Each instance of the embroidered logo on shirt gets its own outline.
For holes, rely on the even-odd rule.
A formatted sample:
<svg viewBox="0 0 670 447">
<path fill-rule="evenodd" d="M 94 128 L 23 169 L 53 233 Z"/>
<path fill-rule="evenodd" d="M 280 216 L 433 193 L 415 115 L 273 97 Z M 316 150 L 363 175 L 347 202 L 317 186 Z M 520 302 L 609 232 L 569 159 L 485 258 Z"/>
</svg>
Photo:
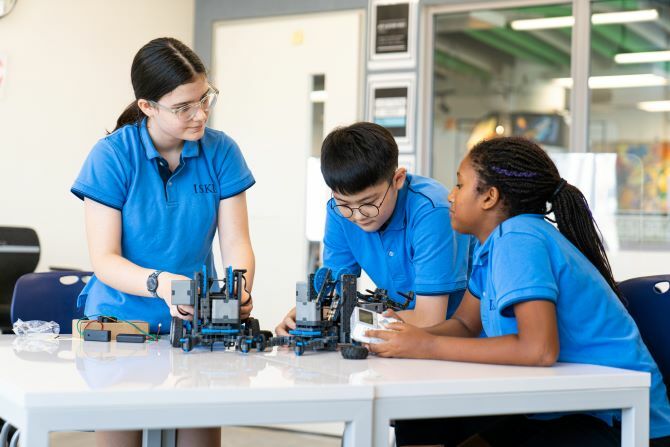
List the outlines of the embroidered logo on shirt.
<svg viewBox="0 0 670 447">
<path fill-rule="evenodd" d="M 214 184 L 193 184 L 194 192 L 194 193 L 198 194 L 207 193 L 216 193 L 216 189 Z"/>
<path fill-rule="evenodd" d="M 489 310 L 492 311 L 496 310 L 496 307 L 493 300 L 491 299 L 489 299 Z"/>
</svg>

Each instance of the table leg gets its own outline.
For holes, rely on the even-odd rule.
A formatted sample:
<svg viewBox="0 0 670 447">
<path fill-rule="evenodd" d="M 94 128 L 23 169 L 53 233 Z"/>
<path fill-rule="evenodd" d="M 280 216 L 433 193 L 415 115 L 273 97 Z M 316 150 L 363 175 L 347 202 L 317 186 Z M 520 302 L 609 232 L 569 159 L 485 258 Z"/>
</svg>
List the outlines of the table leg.
<svg viewBox="0 0 670 447">
<path fill-rule="evenodd" d="M 161 447 L 176 447 L 176 429 L 162 429 L 161 432 Z"/>
<path fill-rule="evenodd" d="M 648 447 L 649 443 L 649 389 L 640 392 L 633 405 L 629 408 L 622 408 L 621 439 L 621 443 L 622 447 Z"/>
<path fill-rule="evenodd" d="M 390 443 L 389 435 L 390 431 L 389 429 L 391 421 L 390 419 L 380 418 L 376 418 L 374 423 L 373 430 L 374 447 L 388 447 Z"/>
<path fill-rule="evenodd" d="M 372 402 L 366 402 L 358 407 L 351 420 L 347 421 L 346 420 L 342 443 L 343 447 L 347 447 L 372 446 Z"/>
<path fill-rule="evenodd" d="M 161 447 L 161 429 L 144 429 L 142 437 L 142 447 Z"/>
</svg>

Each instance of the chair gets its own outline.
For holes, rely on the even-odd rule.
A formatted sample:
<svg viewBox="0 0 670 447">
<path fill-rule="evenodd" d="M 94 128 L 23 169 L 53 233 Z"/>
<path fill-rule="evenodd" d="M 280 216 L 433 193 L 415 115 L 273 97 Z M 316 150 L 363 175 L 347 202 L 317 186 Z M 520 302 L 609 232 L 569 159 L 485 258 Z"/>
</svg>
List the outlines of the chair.
<svg viewBox="0 0 670 447">
<path fill-rule="evenodd" d="M 10 227 L 0 227 L 0 333 L 11 332 L 10 309 L 13 287 L 20 276 L 34 271 L 40 259 L 40 244 L 36 231 L 30 228 Z"/>
<path fill-rule="evenodd" d="M 84 317 L 83 309 L 77 309 L 77 297 L 92 274 L 92 272 L 73 271 L 56 271 L 54 272 L 32 273 L 21 276 L 15 285 L 11 307 L 11 319 L 12 323 L 19 319 L 25 321 L 32 320 L 55 321 L 60 325 L 60 334 L 70 334 L 72 327 L 72 319 Z"/>
<path fill-rule="evenodd" d="M 670 315 L 670 274 L 635 278 L 624 281 L 618 284 L 620 290 L 627 301 L 626 305 L 629 312 L 635 321 L 641 334 L 642 338 L 657 364 L 663 377 L 670 396 L 670 338 L 667 331 L 668 316 Z"/>
</svg>

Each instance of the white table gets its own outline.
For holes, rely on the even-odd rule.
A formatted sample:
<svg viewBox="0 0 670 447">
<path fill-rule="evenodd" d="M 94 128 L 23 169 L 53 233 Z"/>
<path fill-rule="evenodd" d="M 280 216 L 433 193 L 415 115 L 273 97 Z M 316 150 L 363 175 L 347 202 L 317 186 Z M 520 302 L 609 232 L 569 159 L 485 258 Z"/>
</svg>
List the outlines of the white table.
<svg viewBox="0 0 670 447">
<path fill-rule="evenodd" d="M 587 410 L 622 409 L 622 446 L 631 447 L 647 446 L 649 433 L 649 397 L 650 375 L 646 373 L 582 364 L 559 364 L 549 368 L 486 365 L 440 361 L 370 358 L 358 362 L 342 362 L 336 353 L 324 353 L 319 356 L 308 356 L 298 359 L 281 357 L 276 359 L 325 373 L 337 365 L 337 373 L 348 376 L 351 384 L 369 384 L 375 387 L 373 446 L 388 447 L 389 422 L 394 419 L 410 419 Z"/>
<path fill-rule="evenodd" d="M 37 347 L 22 343 L 14 349 L 15 336 L 2 335 L 0 341 L 0 416 L 19 429 L 22 447 L 47 446 L 49 431 L 144 429 L 308 422 L 346 421 L 345 440 L 346 445 L 362 446 L 371 445 L 373 386 L 368 384 L 351 385 L 345 375 L 312 371 L 290 364 L 295 355 L 289 351 L 242 354 L 234 352 L 198 350 L 188 353 L 170 347 L 167 340 L 142 344 L 86 342 L 70 338 L 38 343 Z M 284 356 L 287 361 L 277 361 Z M 38 352 L 27 351 L 40 348 Z"/>
<path fill-rule="evenodd" d="M 284 349 L 245 355 L 233 352 L 195 350 L 188 354 L 170 347 L 165 341 L 140 345 L 73 341 L 65 339 L 43 346 L 41 352 L 18 351 L 12 347 L 14 336 L 0 336 L 0 416 L 20 429 L 22 447 L 46 446 L 49 431 L 104 429 L 149 429 L 285 423 L 346 421 L 345 445 L 388 447 L 389 420 L 400 419 L 605 409 L 623 409 L 622 446 L 647 446 L 649 429 L 649 374 L 588 365 L 560 364 L 550 368 L 534 368 L 417 360 L 370 358 L 361 361 L 345 360 L 336 352 L 307 352 L 301 358 Z"/>
</svg>

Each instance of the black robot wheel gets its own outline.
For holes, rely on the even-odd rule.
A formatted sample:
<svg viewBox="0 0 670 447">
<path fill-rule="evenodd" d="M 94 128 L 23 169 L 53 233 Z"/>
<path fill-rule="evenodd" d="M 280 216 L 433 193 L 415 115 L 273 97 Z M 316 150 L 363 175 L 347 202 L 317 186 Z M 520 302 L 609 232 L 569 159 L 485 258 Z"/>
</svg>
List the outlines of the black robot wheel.
<svg viewBox="0 0 670 447">
<path fill-rule="evenodd" d="M 367 358 L 369 352 L 367 348 L 359 345 L 346 344 L 341 347 L 341 354 L 343 358 L 348 359 L 354 359 L 358 360 Z"/>
</svg>

